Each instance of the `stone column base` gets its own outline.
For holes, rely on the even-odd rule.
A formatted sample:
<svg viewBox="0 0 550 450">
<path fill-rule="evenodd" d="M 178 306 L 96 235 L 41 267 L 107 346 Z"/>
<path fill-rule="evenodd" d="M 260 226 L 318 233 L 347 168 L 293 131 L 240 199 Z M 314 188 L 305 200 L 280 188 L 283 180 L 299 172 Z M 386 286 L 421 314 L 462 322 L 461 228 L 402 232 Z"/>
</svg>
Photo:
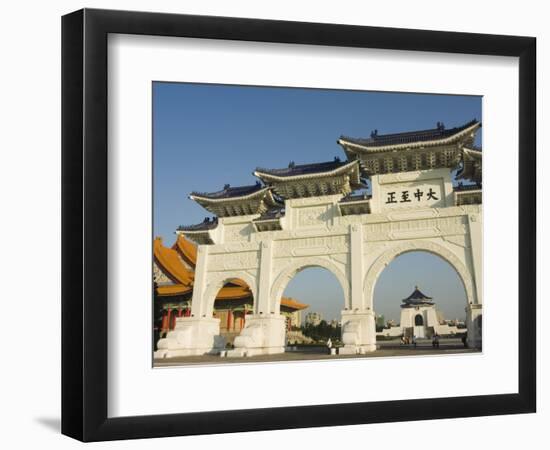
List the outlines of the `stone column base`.
<svg viewBox="0 0 550 450">
<path fill-rule="evenodd" d="M 352 355 L 365 354 L 377 350 L 377 347 L 374 343 L 369 345 L 362 346 L 350 345 L 346 345 L 338 350 L 338 355 Z"/>
<path fill-rule="evenodd" d="M 246 321 L 245 328 L 241 331 L 240 335 L 235 338 L 234 343 L 235 348 L 227 352 L 227 357 L 247 357 L 260 355 L 284 353 L 285 343 L 285 330 L 286 320 L 284 316 L 279 314 L 266 316 L 262 315 L 251 315 L 246 317 Z"/>
<path fill-rule="evenodd" d="M 176 321 L 175 329 L 169 332 L 165 338 L 159 340 L 157 346 L 158 350 L 154 354 L 154 358 L 168 358 L 182 356 L 190 356 L 208 354 L 217 354 L 225 348 L 225 339 L 219 335 L 220 323 L 220 319 L 213 318 L 178 317 Z"/>
<path fill-rule="evenodd" d="M 482 349 L 482 304 L 471 304 L 466 308 L 467 320 L 466 318 L 467 326 L 467 343 L 469 348 Z"/>
<path fill-rule="evenodd" d="M 343 355 L 362 354 L 376 350 L 376 333 L 374 312 L 371 310 L 357 311 L 342 311 L 342 340 L 345 346 L 339 349 L 339 354 Z"/>
</svg>

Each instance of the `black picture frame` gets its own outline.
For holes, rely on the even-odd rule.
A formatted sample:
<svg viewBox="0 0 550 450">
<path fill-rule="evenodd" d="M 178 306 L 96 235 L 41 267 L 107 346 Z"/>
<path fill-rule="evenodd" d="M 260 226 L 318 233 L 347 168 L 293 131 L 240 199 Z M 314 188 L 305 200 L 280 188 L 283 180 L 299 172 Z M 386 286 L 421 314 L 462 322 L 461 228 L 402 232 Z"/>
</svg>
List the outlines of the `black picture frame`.
<svg viewBox="0 0 550 450">
<path fill-rule="evenodd" d="M 83 441 L 92 441 L 342 425 L 536 412 L 536 38 L 527 37 L 448 32 L 234 18 L 84 9 L 62 17 L 62 433 Z M 107 414 L 108 387 L 107 282 L 108 263 L 107 102 L 107 38 L 109 33 L 335 46 L 488 55 L 514 56 L 519 58 L 519 293 L 519 380 L 518 393 L 495 395 L 307 406 L 109 418 Z"/>
</svg>

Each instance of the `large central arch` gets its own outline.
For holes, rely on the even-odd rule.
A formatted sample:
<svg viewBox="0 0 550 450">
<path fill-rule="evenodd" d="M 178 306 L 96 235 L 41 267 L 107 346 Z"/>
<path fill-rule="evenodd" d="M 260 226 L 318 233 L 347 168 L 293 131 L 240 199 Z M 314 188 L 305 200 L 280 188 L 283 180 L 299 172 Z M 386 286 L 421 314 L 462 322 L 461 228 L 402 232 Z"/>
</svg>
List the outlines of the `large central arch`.
<svg viewBox="0 0 550 450">
<path fill-rule="evenodd" d="M 451 265 L 457 272 L 466 292 L 467 301 L 469 305 L 477 304 L 478 300 L 475 295 L 474 282 L 473 274 L 468 269 L 460 260 L 456 254 L 444 246 L 431 241 L 414 240 L 414 241 L 400 243 L 391 247 L 375 260 L 367 272 L 363 283 L 364 289 L 364 297 L 372 306 L 372 301 L 374 294 L 374 289 L 377 281 L 384 268 L 391 263 L 394 259 L 403 254 L 415 251 L 425 251 L 441 258 Z"/>
<path fill-rule="evenodd" d="M 343 291 L 345 308 L 349 309 L 351 304 L 350 295 L 350 285 L 349 276 L 346 275 L 346 268 L 341 268 L 336 264 L 327 258 L 319 257 L 310 257 L 306 258 L 301 258 L 293 261 L 274 277 L 274 281 L 272 286 L 270 298 L 270 310 L 274 312 L 279 311 L 282 296 L 288 284 L 298 272 L 311 267 L 318 267 L 326 269 L 336 277 Z"/>
</svg>

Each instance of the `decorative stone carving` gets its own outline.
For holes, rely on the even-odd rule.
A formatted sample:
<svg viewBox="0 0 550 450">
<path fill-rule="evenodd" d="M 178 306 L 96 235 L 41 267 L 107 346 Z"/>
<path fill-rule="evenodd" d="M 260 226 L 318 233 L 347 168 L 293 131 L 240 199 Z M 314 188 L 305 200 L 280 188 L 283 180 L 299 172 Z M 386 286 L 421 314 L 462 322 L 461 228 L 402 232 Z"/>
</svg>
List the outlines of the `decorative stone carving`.
<svg viewBox="0 0 550 450">
<path fill-rule="evenodd" d="M 322 206 L 318 207 L 301 208 L 297 210 L 298 221 L 297 226 L 302 227 L 309 227 L 316 226 L 321 227 L 325 226 L 325 222 L 330 219 L 329 208 L 328 206 Z"/>
<path fill-rule="evenodd" d="M 410 171 L 408 172 L 402 172 L 391 174 L 385 174 L 379 175 L 379 180 L 380 184 L 385 184 L 396 183 L 414 180 L 418 179 L 422 172 L 420 171 Z"/>
<path fill-rule="evenodd" d="M 415 239 L 456 235 L 462 235 L 467 233 L 466 216 L 457 216 L 453 217 L 441 217 L 430 219 L 396 221 L 381 223 L 366 224 L 365 241 L 377 241 Z"/>
<path fill-rule="evenodd" d="M 209 256 L 208 267 L 210 271 L 220 271 L 240 269 L 242 270 L 259 267 L 259 257 L 258 252 L 241 252 L 239 253 L 218 254 Z"/>
<path fill-rule="evenodd" d="M 284 352 L 285 338 L 285 326 L 286 320 L 283 315 L 278 314 L 269 316 L 261 315 L 257 315 L 247 316 L 245 328 L 241 331 L 240 335 L 235 338 L 233 350 L 228 351 L 227 357 L 233 357 L 254 356 L 264 354 L 274 354 Z"/>
<path fill-rule="evenodd" d="M 277 241 L 275 243 L 275 257 L 298 256 L 304 256 L 303 249 L 307 249 L 310 255 L 318 255 L 342 253 L 347 253 L 349 250 L 349 235 L 335 235 L 333 236 L 316 236 L 305 238 L 299 238 Z"/>
<path fill-rule="evenodd" d="M 160 339 L 157 345 L 158 349 L 155 353 L 155 358 L 164 358 L 208 354 L 217 354 L 225 345 L 225 341 L 223 337 L 219 335 L 219 326 L 220 320 L 215 318 L 205 318 L 181 317 L 176 319 L 176 328 L 167 334 L 166 338 Z"/>
<path fill-rule="evenodd" d="M 253 224 L 247 224 L 243 226 L 241 223 L 237 225 L 227 226 L 224 227 L 224 242 L 239 241 L 248 241 L 250 236 L 253 231 Z"/>
<path fill-rule="evenodd" d="M 319 196 L 303 198 L 298 198 L 289 200 L 285 203 L 289 206 L 294 207 L 309 206 L 322 204 L 327 205 L 335 203 L 342 198 L 342 195 L 330 195 L 326 196 Z"/>
</svg>

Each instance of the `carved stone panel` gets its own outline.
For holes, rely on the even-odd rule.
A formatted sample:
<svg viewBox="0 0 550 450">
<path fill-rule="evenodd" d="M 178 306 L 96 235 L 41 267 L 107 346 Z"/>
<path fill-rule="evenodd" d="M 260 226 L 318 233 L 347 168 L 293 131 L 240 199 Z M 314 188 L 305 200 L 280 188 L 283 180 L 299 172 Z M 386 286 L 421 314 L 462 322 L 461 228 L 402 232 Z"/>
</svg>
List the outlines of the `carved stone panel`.
<svg viewBox="0 0 550 450">
<path fill-rule="evenodd" d="M 295 218 L 294 228 L 301 228 L 324 227 L 331 225 L 332 219 L 331 209 L 330 205 L 319 205 L 321 206 L 302 207 L 296 208 L 294 216 Z"/>
<path fill-rule="evenodd" d="M 259 255 L 257 251 L 251 252 L 245 252 L 222 254 L 215 254 L 210 256 L 208 262 L 208 270 L 211 271 L 238 270 L 243 270 L 257 268 L 259 265 Z"/>
<path fill-rule="evenodd" d="M 369 242 L 375 241 L 416 239 L 434 237 L 458 235 L 463 235 L 467 233 L 467 216 L 455 216 L 453 217 L 442 217 L 427 219 L 372 223 L 366 225 L 365 240 Z"/>
<path fill-rule="evenodd" d="M 250 236 L 254 231 L 253 225 L 249 223 L 250 224 L 244 224 L 229 225 L 225 226 L 224 231 L 224 242 L 241 241 L 248 241 Z"/>
<path fill-rule="evenodd" d="M 347 253 L 349 250 L 349 235 L 337 235 L 333 236 L 319 236 L 275 241 L 275 257 L 302 256 L 324 255 L 326 254 Z"/>
</svg>

